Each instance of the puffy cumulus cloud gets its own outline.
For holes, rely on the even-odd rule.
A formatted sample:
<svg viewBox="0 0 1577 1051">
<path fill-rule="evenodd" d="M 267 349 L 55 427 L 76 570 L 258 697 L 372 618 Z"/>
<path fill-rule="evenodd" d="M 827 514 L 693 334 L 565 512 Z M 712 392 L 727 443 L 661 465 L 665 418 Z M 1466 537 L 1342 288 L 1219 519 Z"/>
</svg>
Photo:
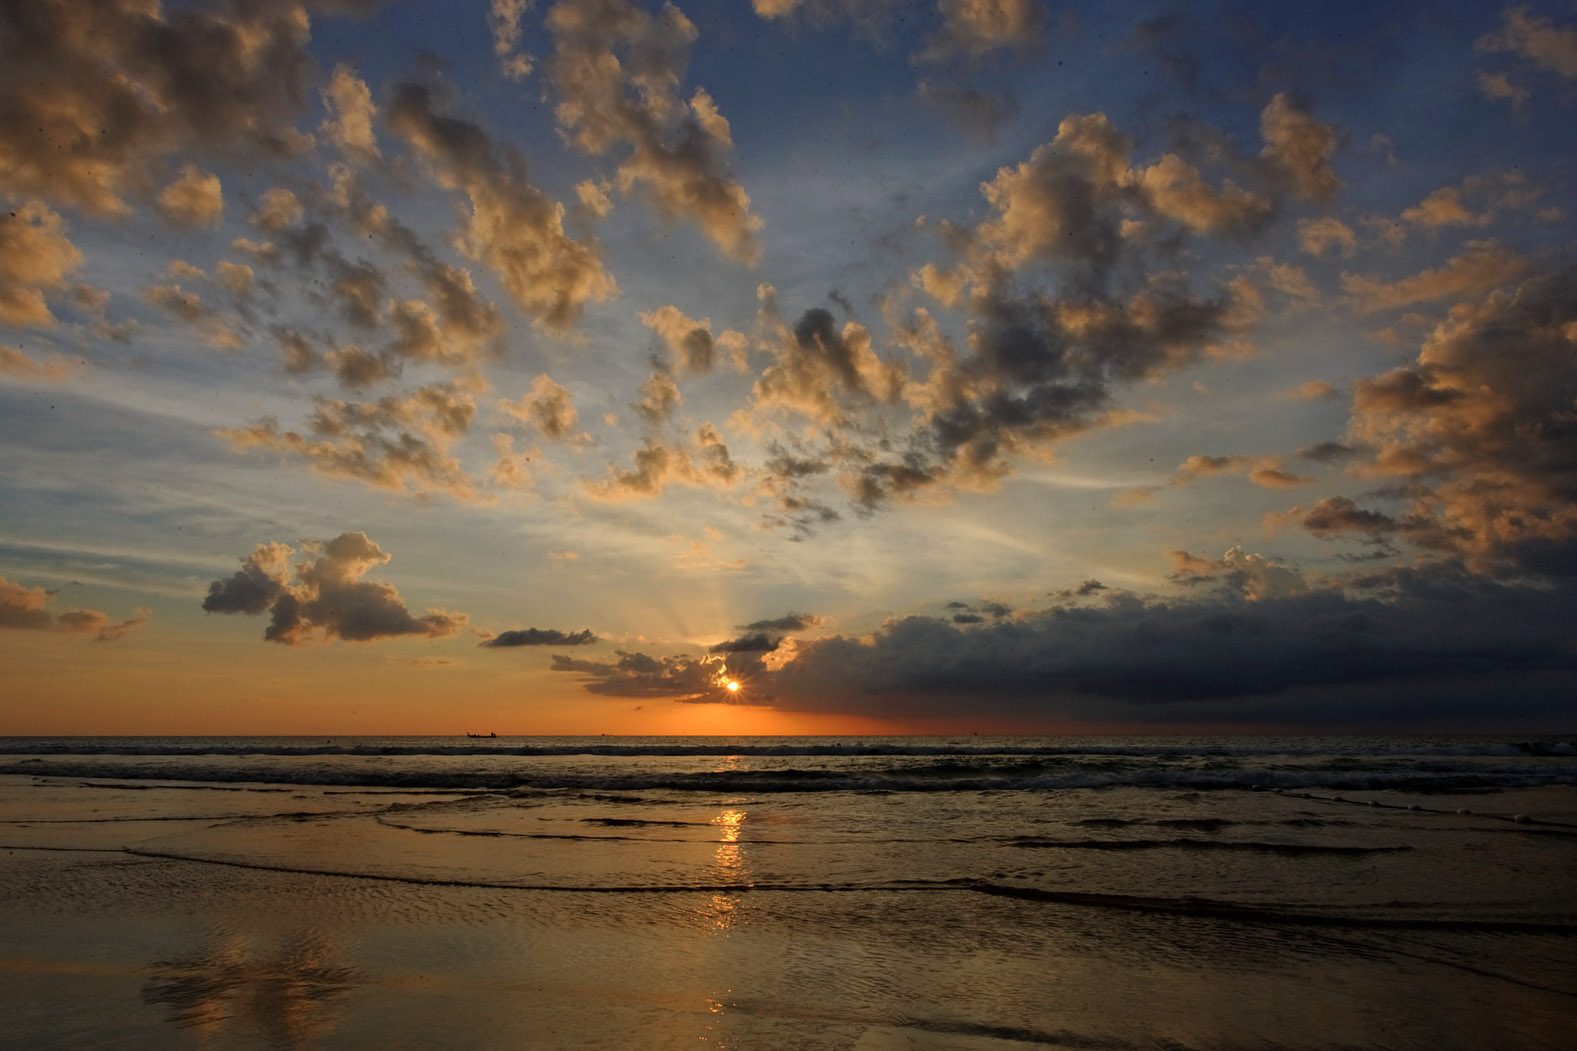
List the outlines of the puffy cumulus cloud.
<svg viewBox="0 0 1577 1051">
<path fill-rule="evenodd" d="M 639 315 L 642 323 L 660 337 L 668 348 L 678 369 L 685 373 L 703 373 L 711 370 L 716 362 L 720 348 L 731 356 L 736 367 L 743 368 L 746 340 L 742 333 L 727 329 L 716 338 L 712 336 L 710 319 L 693 320 L 672 305 L 665 305 Z"/>
<path fill-rule="evenodd" d="M 1345 271 L 1341 278 L 1343 289 L 1364 313 L 1377 313 L 1450 297 L 1457 297 L 1481 293 L 1514 279 L 1528 269 L 1529 261 L 1514 251 L 1492 241 L 1468 242 L 1465 250 L 1442 266 L 1390 282 Z"/>
<path fill-rule="evenodd" d="M 1121 245 L 1121 213 L 1113 206 L 1125 198 L 1124 176 L 1127 172 L 1130 143 L 1102 113 L 1065 116 L 1053 141 L 1037 148 L 1022 164 L 1002 168 L 980 190 L 996 214 L 977 229 L 978 240 L 992 250 L 991 261 L 1010 270 L 1040 257 L 1070 257 L 1100 265 L 1114 262 Z"/>
<path fill-rule="evenodd" d="M 655 16 L 623 0 L 561 0 L 547 13 L 546 22 L 554 37 L 554 50 L 547 73 L 560 98 L 555 113 L 570 141 L 585 152 L 598 156 L 618 146 L 627 148 L 615 175 L 623 191 L 641 190 L 663 218 L 691 220 L 727 257 L 751 264 L 759 258 L 761 220 L 751 210 L 749 196 L 734 176 L 730 160 L 732 141 L 728 123 L 706 90 L 698 88 L 687 102 L 679 93 L 697 30 L 679 9 L 667 2 Z"/>
<path fill-rule="evenodd" d="M 510 80 L 519 80 L 529 75 L 534 69 L 532 57 L 517 51 L 522 31 L 520 23 L 523 16 L 534 4 L 534 0 L 491 0 L 488 16 L 488 24 L 493 36 L 494 50 L 500 64 L 500 71 Z"/>
<path fill-rule="evenodd" d="M 55 320 L 47 302 L 47 294 L 66 288 L 68 275 L 80 265 L 83 256 L 66 235 L 64 222 L 59 215 L 37 200 L 13 206 L 0 215 L 0 323 L 17 326 L 50 324 Z"/>
<path fill-rule="evenodd" d="M 753 387 L 758 406 L 784 406 L 826 423 L 844 419 L 846 407 L 897 400 L 906 376 L 897 362 L 881 360 L 875 352 L 868 329 L 853 320 L 838 326 L 831 313 L 821 307 L 806 310 L 791 328 L 779 322 L 771 351 L 773 358 Z"/>
<path fill-rule="evenodd" d="M 1477 49 L 1484 52 L 1510 52 L 1519 54 L 1539 67 L 1569 79 L 1577 79 L 1577 27 L 1555 25 L 1549 18 L 1535 15 L 1527 5 L 1507 8 L 1502 15 L 1502 24 L 1498 30 L 1482 37 L 1476 43 Z"/>
<path fill-rule="evenodd" d="M 187 226 L 214 226 L 222 219 L 224 203 L 221 184 L 217 175 L 203 171 L 193 164 L 187 163 L 183 168 L 180 175 L 160 192 L 156 200 L 156 205 L 161 215 L 171 224 Z"/>
<path fill-rule="evenodd" d="M 369 88 L 349 67 L 342 64 L 336 67 L 329 82 L 320 93 L 329 115 L 322 124 L 323 135 L 348 157 L 364 162 L 375 160 L 380 156 L 374 126 L 376 111 Z"/>
<path fill-rule="evenodd" d="M 441 186 L 464 193 L 470 205 L 462 219 L 461 248 L 472 258 L 482 261 L 493 271 L 515 302 L 541 325 L 562 330 L 572 326 L 588 303 L 603 301 L 617 295 L 617 284 L 604 270 L 595 245 L 572 240 L 563 229 L 564 208 L 529 180 L 525 159 L 512 145 L 496 143 L 480 126 L 442 112 L 435 88 L 417 83 L 398 84 L 388 108 L 388 123 L 432 168 Z"/>
<path fill-rule="evenodd" d="M 259 449 L 272 451 L 301 461 L 325 476 L 356 480 L 375 487 L 424 495 L 441 492 L 468 501 L 477 495 L 474 483 L 448 451 L 452 444 L 468 431 L 476 413 L 472 395 L 447 382 L 419 388 L 404 396 L 389 395 L 374 402 L 357 402 L 315 397 L 315 411 L 303 431 L 282 429 L 271 417 L 245 428 L 222 428 L 213 432 L 238 450 Z"/>
<path fill-rule="evenodd" d="M 403 636 L 435 638 L 455 635 L 469 622 L 463 613 L 432 609 L 420 616 L 413 615 L 393 585 L 361 579 L 371 570 L 390 561 L 391 557 L 363 533 L 346 532 L 330 540 L 304 542 L 301 552 L 305 560 L 291 564 L 297 551 L 284 543 L 261 544 L 241 562 L 241 569 L 230 577 L 211 582 L 202 609 L 215 613 L 271 616 L 263 638 L 283 644 L 302 644 L 321 633 L 323 638 L 363 642 Z"/>
<path fill-rule="evenodd" d="M 1471 568 L 1488 573 L 1577 573 L 1577 371 L 1571 367 L 1577 348 L 1577 269 L 1565 263 L 1473 300 L 1458 303 L 1424 340 L 1416 362 L 1355 384 L 1348 440 L 1366 451 L 1349 469 L 1350 474 L 1402 481 L 1398 535 L 1413 545 L 1444 558 L 1466 558 Z M 1337 518 L 1315 518 L 1309 528 L 1333 533 Z"/>
<path fill-rule="evenodd" d="M 1565 709 L 1577 656 L 1568 643 L 1571 595 L 1437 573 L 1400 572 L 1391 577 L 1383 597 L 1326 588 L 1273 592 L 1251 600 L 1227 589 L 1197 601 L 1115 594 L 1094 605 L 1067 605 L 990 623 L 959 626 L 935 617 L 910 616 L 890 621 L 868 638 L 828 637 L 796 645 L 792 658 L 753 682 L 739 698 L 789 711 L 826 712 L 882 718 L 959 717 L 960 702 L 966 702 L 965 719 L 1003 718 L 1034 726 L 1061 719 L 1146 723 L 1191 722 L 1379 726 L 1408 721 L 1424 711 L 1447 718 L 1456 702 L 1497 701 L 1496 718 L 1542 718 Z"/>
<path fill-rule="evenodd" d="M 568 646 L 589 645 L 600 640 L 588 629 L 568 633 L 555 629 L 528 628 L 507 630 L 483 641 L 479 645 L 485 648 L 507 648 L 556 645 Z"/>
<path fill-rule="evenodd" d="M 921 57 L 928 60 L 941 60 L 953 57 L 977 59 L 992 51 L 1004 48 L 1024 49 L 1039 42 L 1047 10 L 1038 0 L 938 0 L 938 10 L 942 18 L 942 25 L 928 43 Z"/>
<path fill-rule="evenodd" d="M 0 191 L 36 196 L 105 215 L 127 212 L 126 197 L 152 193 L 156 166 L 175 151 L 191 148 L 215 151 L 258 149 L 281 156 L 301 149 L 306 141 L 289 123 L 300 108 L 313 65 L 305 49 L 310 35 L 309 17 L 303 4 L 239 2 L 165 6 L 145 0 L 103 0 L 89 4 L 66 0 L 41 0 L 8 7 L 5 32 L 0 34 Z"/>
<path fill-rule="evenodd" d="M 545 374 L 540 374 L 533 381 L 531 389 L 516 402 L 501 400 L 496 404 L 499 410 L 532 427 L 547 438 L 565 440 L 572 438 L 579 414 L 574 406 L 572 393 Z"/>
<path fill-rule="evenodd" d="M 1274 176 L 1285 184 L 1296 198 L 1314 201 L 1329 201 L 1341 185 L 1330 164 L 1338 142 L 1335 131 L 1331 126 L 1316 119 L 1302 106 L 1285 93 L 1277 93 L 1261 112 L 1261 134 L 1265 144 L 1260 156 Z"/>
<path fill-rule="evenodd" d="M 728 682 L 745 682 L 763 671 L 759 653 L 654 656 L 642 653 L 619 650 L 613 662 L 582 660 L 559 654 L 552 655 L 551 670 L 576 675 L 587 692 L 607 696 L 666 699 L 694 703 L 724 703 L 737 699 L 727 687 Z"/>
<path fill-rule="evenodd" d="M 48 606 L 55 592 L 37 587 L 25 587 L 0 576 L 0 630 L 35 630 L 77 635 L 92 635 L 96 641 L 115 641 L 145 624 L 151 612 L 145 608 L 137 608 L 135 618 L 113 623 L 102 611 L 86 609 L 69 610 L 58 614 L 50 613 Z"/>
</svg>

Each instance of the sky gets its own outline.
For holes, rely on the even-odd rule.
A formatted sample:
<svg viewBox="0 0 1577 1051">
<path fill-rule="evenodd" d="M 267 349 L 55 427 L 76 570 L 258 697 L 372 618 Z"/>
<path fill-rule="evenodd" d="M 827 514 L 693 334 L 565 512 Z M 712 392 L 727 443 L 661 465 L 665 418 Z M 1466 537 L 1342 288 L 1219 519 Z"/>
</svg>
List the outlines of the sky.
<svg viewBox="0 0 1577 1051">
<path fill-rule="evenodd" d="M 1465 3 L 1083 3 L 1030 0 L 451 0 L 32 0 L 0 11 L 0 734 L 1511 732 L 1577 729 L 1577 150 L 1577 5 Z"/>
</svg>

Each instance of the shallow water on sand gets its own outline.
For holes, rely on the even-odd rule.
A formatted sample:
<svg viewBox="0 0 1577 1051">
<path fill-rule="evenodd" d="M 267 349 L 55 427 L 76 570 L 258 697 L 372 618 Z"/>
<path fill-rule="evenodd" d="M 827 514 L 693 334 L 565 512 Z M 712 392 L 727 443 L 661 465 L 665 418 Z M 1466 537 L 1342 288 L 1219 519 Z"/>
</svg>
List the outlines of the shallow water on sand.
<svg viewBox="0 0 1577 1051">
<path fill-rule="evenodd" d="M 879 754 L 716 754 L 554 755 L 522 776 L 520 755 L 480 757 L 515 767 L 509 788 L 478 787 L 464 756 L 184 754 L 13 751 L 0 768 L 42 757 L 38 773 L 0 776 L 0 1048 L 718 1047 L 723 1048 L 1552 1048 L 1566 1046 L 1577 1003 L 1577 761 L 1555 741 L 1508 754 L 1494 746 L 1284 751 L 1199 748 L 1145 768 L 1143 752 L 930 752 L 933 743 Z M 258 758 L 296 776 L 269 784 L 214 773 Z M 816 772 L 863 786 L 793 790 L 785 780 L 817 781 Z M 1100 786 L 1067 787 L 1117 766 L 1129 772 Z M 1214 762 L 1263 784 L 1202 775 Z M 1064 787 L 1024 787 L 1029 778 L 1057 777 Z M 371 758 L 391 767 L 371 776 L 357 765 Z M 713 790 L 682 786 L 714 772 Z M 60 767 L 98 763 L 84 778 Z"/>
</svg>

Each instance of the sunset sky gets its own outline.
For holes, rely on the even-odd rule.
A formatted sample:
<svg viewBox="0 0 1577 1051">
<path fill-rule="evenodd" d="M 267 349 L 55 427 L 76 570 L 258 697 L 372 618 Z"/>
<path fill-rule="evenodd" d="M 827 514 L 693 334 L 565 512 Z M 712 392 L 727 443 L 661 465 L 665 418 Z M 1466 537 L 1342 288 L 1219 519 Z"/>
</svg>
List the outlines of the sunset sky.
<svg viewBox="0 0 1577 1051">
<path fill-rule="evenodd" d="M 27 1 L 0 14 L 0 733 L 779 733 L 1577 728 L 1577 9 L 1570 3 L 1093 4 L 1027 0 L 491 0 Z"/>
</svg>

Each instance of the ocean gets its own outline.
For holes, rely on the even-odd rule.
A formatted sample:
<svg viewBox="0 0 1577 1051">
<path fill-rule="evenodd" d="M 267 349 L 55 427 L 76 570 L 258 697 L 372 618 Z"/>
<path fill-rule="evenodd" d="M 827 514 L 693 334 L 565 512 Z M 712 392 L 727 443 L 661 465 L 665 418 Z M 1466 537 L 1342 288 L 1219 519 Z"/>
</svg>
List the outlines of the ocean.
<svg viewBox="0 0 1577 1051">
<path fill-rule="evenodd" d="M 971 737 L 825 738 L 0 738 L 0 1048 L 968 1048 L 1568 1048 L 1577 1026 L 1577 744 L 1571 738 Z"/>
</svg>

